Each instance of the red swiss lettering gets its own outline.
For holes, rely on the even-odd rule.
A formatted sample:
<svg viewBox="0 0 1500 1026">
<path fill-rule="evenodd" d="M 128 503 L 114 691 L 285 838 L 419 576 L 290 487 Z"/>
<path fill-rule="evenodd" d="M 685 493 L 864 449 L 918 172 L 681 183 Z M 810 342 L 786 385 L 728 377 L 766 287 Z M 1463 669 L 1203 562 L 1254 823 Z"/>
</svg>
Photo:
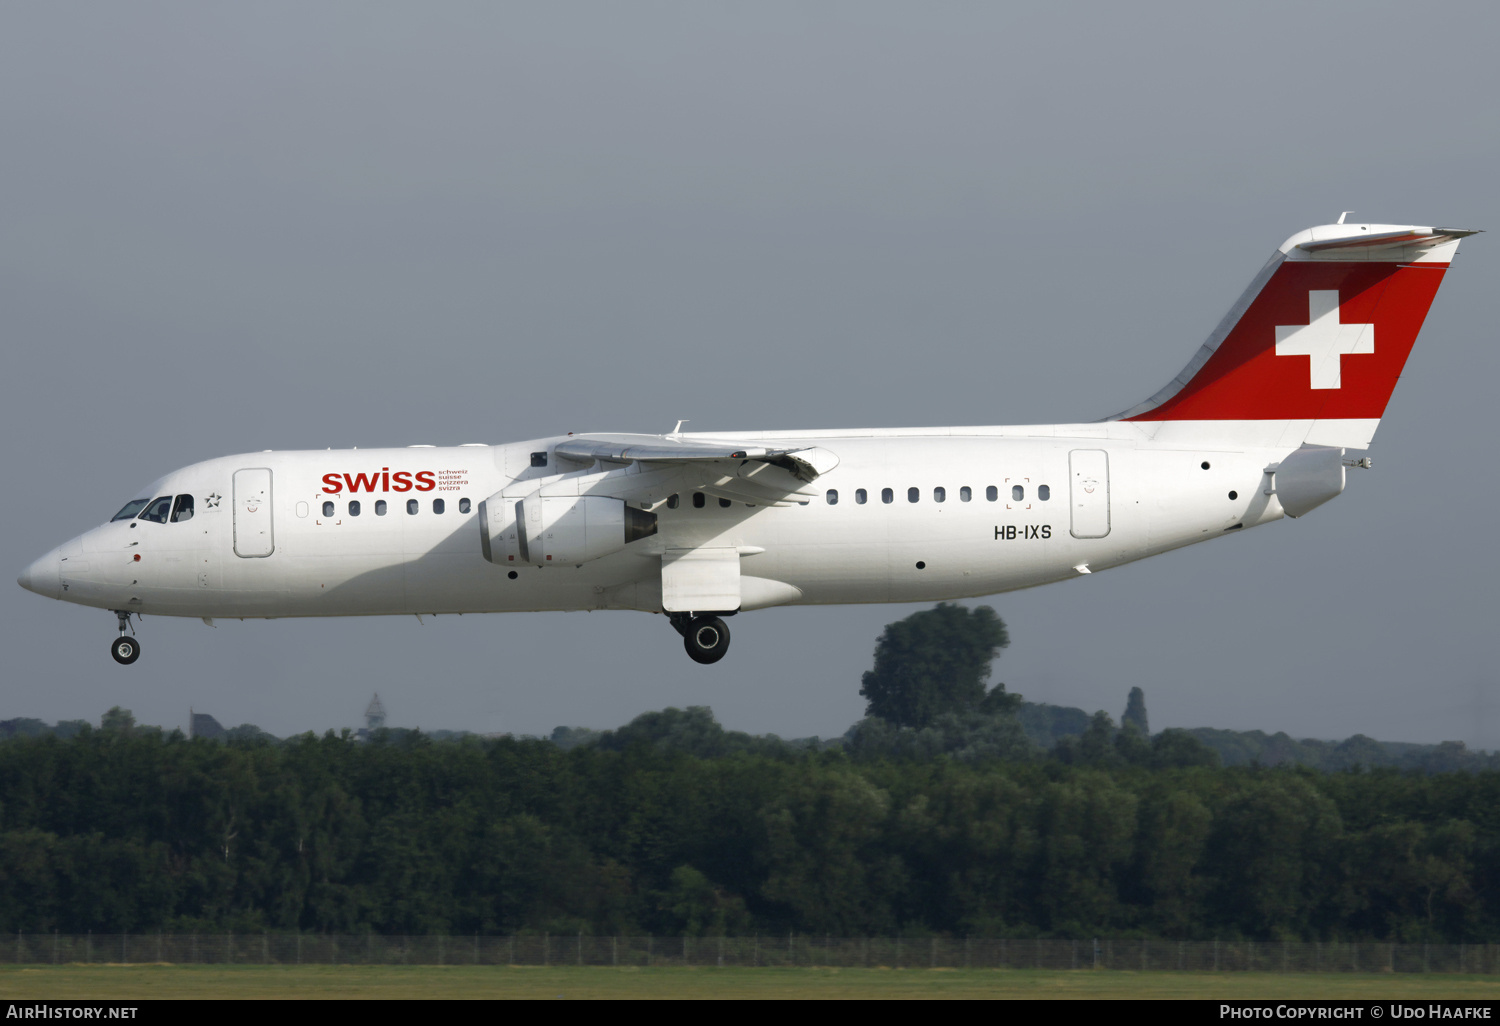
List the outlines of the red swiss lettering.
<svg viewBox="0 0 1500 1026">
<path fill-rule="evenodd" d="M 389 472 L 388 468 L 382 468 L 382 472 L 365 474 L 331 473 L 322 476 L 324 493 L 337 494 L 346 490 L 352 493 L 363 491 L 371 492 L 380 491 L 430 491 L 436 488 L 435 472 L 430 471 L 414 472 L 405 471 Z"/>
</svg>

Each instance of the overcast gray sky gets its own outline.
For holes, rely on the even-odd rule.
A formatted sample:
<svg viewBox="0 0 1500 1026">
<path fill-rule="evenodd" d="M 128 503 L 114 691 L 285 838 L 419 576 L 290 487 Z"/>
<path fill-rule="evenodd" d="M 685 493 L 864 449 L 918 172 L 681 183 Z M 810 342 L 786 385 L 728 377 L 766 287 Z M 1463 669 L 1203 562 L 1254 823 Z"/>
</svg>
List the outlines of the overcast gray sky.
<svg viewBox="0 0 1500 1026">
<path fill-rule="evenodd" d="M 1146 398 L 1181 367 L 1279 242 L 1351 208 L 1358 219 L 1498 229 L 1500 16 L 1490 4 L 762 3 L 18 4 L 0 5 L 0 414 L 7 481 L 0 597 L 0 717 L 88 718 L 120 703 L 148 722 L 185 726 L 189 706 L 280 734 L 353 725 L 378 689 L 395 725 L 543 733 L 560 723 L 610 727 L 664 705 L 710 704 L 729 728 L 794 735 L 841 733 L 863 710 L 857 691 L 881 627 L 918 606 L 775 609 L 736 617 L 731 655 L 713 668 L 693 665 L 661 618 L 627 612 L 221 623 L 147 618 L 140 663 L 121 669 L 108 658 L 113 616 L 27 594 L 8 580 L 45 550 L 105 519 L 157 475 L 205 457 L 265 449 L 499 442 L 581 430 L 667 431 L 682 416 L 697 430 L 1052 422 L 1098 419 Z M 1198 725 L 1500 747 L 1492 526 L 1500 485 L 1480 464 L 1494 433 L 1496 236 L 1471 238 L 1440 293 L 1372 449 L 1376 466 L 1315 514 L 1063 584 L 991 599 L 1014 638 L 994 676 L 1031 699 L 1120 713 L 1132 685 L 1145 688 L 1153 727 Z"/>
</svg>

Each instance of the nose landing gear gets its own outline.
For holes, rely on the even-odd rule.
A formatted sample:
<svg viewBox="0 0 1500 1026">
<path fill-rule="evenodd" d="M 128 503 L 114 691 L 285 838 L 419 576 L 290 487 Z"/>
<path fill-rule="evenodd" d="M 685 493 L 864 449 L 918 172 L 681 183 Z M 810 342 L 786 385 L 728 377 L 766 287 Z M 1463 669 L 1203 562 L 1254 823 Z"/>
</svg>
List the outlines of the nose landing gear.
<svg viewBox="0 0 1500 1026">
<path fill-rule="evenodd" d="M 720 617 L 709 614 L 693 615 L 680 613 L 672 615 L 671 624 L 684 638 L 684 646 L 690 658 L 701 664 L 710 664 L 719 661 L 727 653 L 730 637 L 727 626 Z"/>
<path fill-rule="evenodd" d="M 116 662 L 123 665 L 133 664 L 138 658 L 140 653 L 140 644 L 134 636 L 134 630 L 130 623 L 131 614 L 127 611 L 116 610 L 120 635 L 110 646 L 111 655 Z M 126 636 L 126 630 L 130 631 L 131 636 Z"/>
</svg>

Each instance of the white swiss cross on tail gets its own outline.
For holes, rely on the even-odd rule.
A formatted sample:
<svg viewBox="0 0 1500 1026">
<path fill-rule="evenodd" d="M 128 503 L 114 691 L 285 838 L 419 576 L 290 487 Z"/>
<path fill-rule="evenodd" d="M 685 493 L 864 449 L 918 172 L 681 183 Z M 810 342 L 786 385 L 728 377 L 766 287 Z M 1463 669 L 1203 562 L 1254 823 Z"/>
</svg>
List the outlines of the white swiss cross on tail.
<svg viewBox="0 0 1500 1026">
<path fill-rule="evenodd" d="M 1275 326 L 1276 356 L 1306 356 L 1310 358 L 1310 389 L 1341 389 L 1341 357 L 1347 354 L 1374 354 L 1374 324 L 1341 324 L 1339 318 L 1339 290 L 1313 290 L 1308 293 L 1309 321 L 1307 325 Z"/>
</svg>

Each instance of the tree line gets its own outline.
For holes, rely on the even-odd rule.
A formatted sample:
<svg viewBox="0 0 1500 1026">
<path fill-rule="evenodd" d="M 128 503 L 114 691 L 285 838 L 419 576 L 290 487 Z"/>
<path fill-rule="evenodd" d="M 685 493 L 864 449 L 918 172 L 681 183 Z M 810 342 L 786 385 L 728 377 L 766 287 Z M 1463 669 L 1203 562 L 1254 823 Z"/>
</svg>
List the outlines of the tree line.
<svg viewBox="0 0 1500 1026">
<path fill-rule="evenodd" d="M 939 605 L 886 627 L 861 686 L 868 714 L 839 739 L 784 739 L 725 731 L 705 707 L 647 713 L 615 731 L 559 727 L 549 739 L 434 736 L 397 729 L 276 739 L 247 724 L 213 741 L 136 725 L 128 710 L 110 709 L 99 726 L 12 721 L 0 749 L 0 932 L 305 931 L 348 933 L 830 934 L 1289 940 L 1492 941 L 1500 924 L 1500 772 L 1469 764 L 1465 773 L 1368 770 L 1354 759 L 1339 773 L 1303 766 L 1229 765 L 1193 731 L 1150 732 L 1143 692 L 1134 688 L 1119 726 L 1107 714 L 1032 705 L 985 679 L 1009 635 L 991 609 Z"/>
<path fill-rule="evenodd" d="M 222 743 L 139 729 L 84 729 L 71 738 L 17 738 L 0 746 L 0 931 L 283 930 L 402 933 L 810 933 L 1036 937 L 1139 936 L 1174 938 L 1493 940 L 1500 918 L 1500 773 L 1319 772 L 1303 769 L 1152 765 L 1124 758 L 1013 761 L 873 757 L 758 739 L 742 745 L 703 709 L 666 710 L 571 749 L 540 739 L 434 741 L 422 735 L 381 733 L 365 744 L 346 735 Z"/>
</svg>

